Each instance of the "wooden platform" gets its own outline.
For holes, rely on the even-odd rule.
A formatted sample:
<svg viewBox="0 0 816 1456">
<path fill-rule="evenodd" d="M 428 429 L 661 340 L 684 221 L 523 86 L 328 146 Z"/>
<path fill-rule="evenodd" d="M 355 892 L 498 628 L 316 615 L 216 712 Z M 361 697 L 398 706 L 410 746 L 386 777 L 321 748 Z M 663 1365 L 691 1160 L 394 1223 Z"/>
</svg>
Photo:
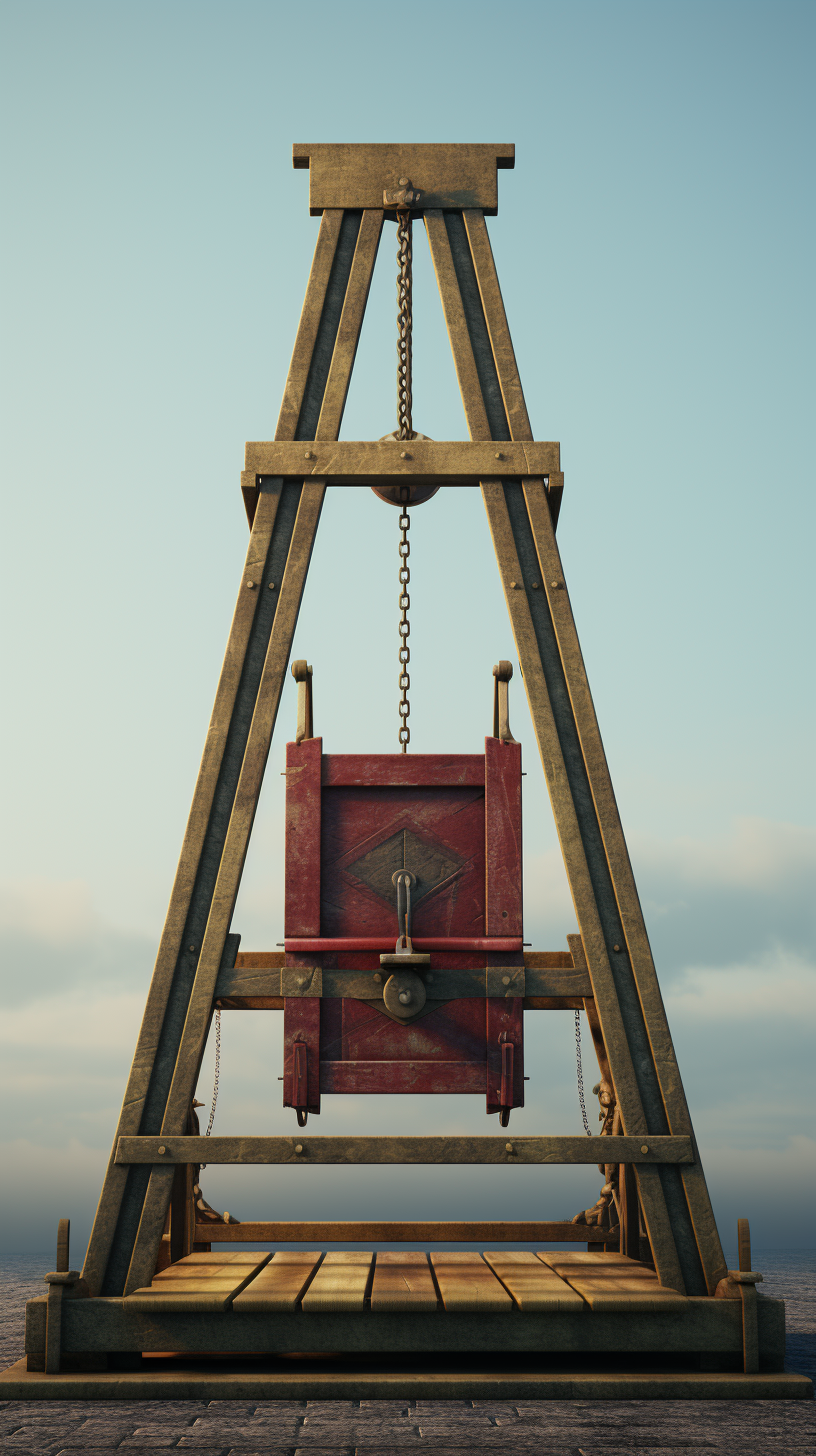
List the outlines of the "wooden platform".
<svg viewBox="0 0 816 1456">
<path fill-rule="evenodd" d="M 784 1303 L 758 1295 L 756 1303 L 759 1374 L 744 1375 L 742 1308 L 740 1299 L 683 1296 L 660 1285 L 652 1268 L 609 1252 L 456 1251 L 285 1251 L 194 1254 L 165 1269 L 147 1287 L 127 1297 L 66 1298 L 60 1311 L 61 1373 L 45 1376 L 47 1297 L 28 1302 L 26 1313 L 26 1363 L 0 1375 L 0 1397 L 157 1398 L 207 1390 L 212 1398 L 286 1398 L 303 1391 L 329 1398 L 419 1394 L 456 1399 L 477 1388 L 487 1396 L 585 1398 L 789 1398 L 812 1394 L 811 1382 L 784 1373 Z"/>
</svg>

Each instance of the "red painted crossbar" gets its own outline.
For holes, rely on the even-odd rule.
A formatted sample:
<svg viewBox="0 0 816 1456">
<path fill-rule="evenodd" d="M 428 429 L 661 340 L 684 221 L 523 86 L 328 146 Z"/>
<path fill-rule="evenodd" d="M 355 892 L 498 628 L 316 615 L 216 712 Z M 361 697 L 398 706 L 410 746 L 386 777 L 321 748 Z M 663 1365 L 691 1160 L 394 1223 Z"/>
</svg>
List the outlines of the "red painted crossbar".
<svg viewBox="0 0 816 1456">
<path fill-rule="evenodd" d="M 288 938 L 284 943 L 286 952 L 304 954 L 310 953 L 359 951 L 376 952 L 394 952 L 395 937 L 339 937 L 331 938 L 315 937 L 311 938 Z M 516 953 L 523 949 L 522 937 L 469 938 L 465 937 L 442 937 L 438 938 L 412 938 L 413 949 L 420 952 L 485 952 Z"/>
</svg>

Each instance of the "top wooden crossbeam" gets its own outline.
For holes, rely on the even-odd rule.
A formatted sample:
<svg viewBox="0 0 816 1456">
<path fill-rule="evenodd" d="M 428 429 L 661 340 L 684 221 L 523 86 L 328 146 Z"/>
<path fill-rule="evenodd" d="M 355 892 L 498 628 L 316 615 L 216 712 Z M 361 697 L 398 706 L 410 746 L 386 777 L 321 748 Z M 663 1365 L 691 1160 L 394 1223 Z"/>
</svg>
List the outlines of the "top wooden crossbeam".
<svg viewBox="0 0 816 1456">
<path fill-rule="evenodd" d="M 250 441 L 246 443 L 245 471 L 258 476 L 325 479 L 329 483 L 356 485 L 392 484 L 401 479 L 416 484 L 477 485 L 483 478 L 541 478 L 560 471 L 560 448 L 557 442 L 456 441 L 400 440 L 372 441 Z"/>
<path fill-rule="evenodd" d="M 401 177 L 409 177 L 413 188 L 421 193 L 416 212 L 428 209 L 478 209 L 491 216 L 498 212 L 497 170 L 515 167 L 515 144 L 434 144 L 402 143 L 378 144 L 300 144 L 293 145 L 293 167 L 310 171 L 310 213 L 317 216 L 329 209 L 382 209 L 384 189 L 396 189 Z"/>
</svg>

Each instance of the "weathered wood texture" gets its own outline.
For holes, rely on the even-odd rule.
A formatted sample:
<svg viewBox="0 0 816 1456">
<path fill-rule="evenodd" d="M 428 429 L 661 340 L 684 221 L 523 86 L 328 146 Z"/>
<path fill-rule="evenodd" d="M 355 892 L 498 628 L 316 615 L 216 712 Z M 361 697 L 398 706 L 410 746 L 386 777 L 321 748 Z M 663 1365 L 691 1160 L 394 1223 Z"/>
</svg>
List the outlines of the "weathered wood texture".
<svg viewBox="0 0 816 1456">
<path fill-rule="evenodd" d="M 689 1161 L 693 1155 L 689 1137 L 652 1136 L 646 1144 L 640 1138 L 568 1136 L 520 1137 L 505 1136 L 421 1137 L 312 1136 L 305 1134 L 288 1137 L 210 1137 L 206 1143 L 207 1164 L 378 1164 L 395 1163 L 428 1164 L 462 1163 L 500 1165 L 576 1164 L 585 1165 L 606 1161 L 636 1163 L 641 1170 L 650 1165 L 676 1164 Z M 170 1170 L 176 1162 L 191 1162 L 201 1151 L 201 1139 L 163 1134 L 159 1137 L 122 1137 L 117 1150 L 117 1162 L 124 1164 L 166 1164 Z"/>
<path fill-rule="evenodd" d="M 564 1312 L 581 1312 L 584 1307 L 583 1297 L 530 1251 L 489 1251 L 484 1253 L 484 1259 L 511 1295 L 518 1308 L 524 1313 Z"/>
<path fill-rule="evenodd" d="M 470 1222 L 350 1222 L 313 1221 L 281 1222 L 246 1221 L 239 1223 L 198 1225 L 196 1235 L 213 1243 L 250 1242 L 268 1243 L 305 1242 L 326 1243 L 448 1242 L 461 1241 L 490 1243 L 549 1242 L 602 1243 L 609 1232 L 601 1229 L 560 1222 L 507 1221 L 497 1222 L 474 1221 Z"/>
<path fill-rule="evenodd" d="M 497 170 L 515 166 L 515 148 L 513 144 L 419 144 L 415 143 L 361 144 L 302 144 L 293 145 L 293 167 L 310 171 L 310 213 L 318 216 L 325 208 L 382 208 L 384 190 L 396 188 L 400 177 L 407 176 L 420 193 L 419 206 L 479 208 L 494 216 L 498 210 Z"/>
<path fill-rule="evenodd" d="M 276 1313 L 296 1309 L 303 1295 L 320 1263 L 322 1256 L 319 1252 L 285 1251 L 276 1252 L 251 1282 L 234 1300 L 232 1307 L 236 1314 Z"/>
<path fill-rule="evenodd" d="M 368 1291 L 374 1255 L 366 1251 L 331 1251 L 326 1253 L 316 1273 L 301 1300 L 301 1309 L 307 1314 L 363 1312 Z"/>
<path fill-rule="evenodd" d="M 245 474 L 263 477 L 321 478 L 330 484 L 372 486 L 404 480 L 416 484 L 476 485 L 487 475 L 503 479 L 540 478 L 560 469 L 560 447 L 558 442 L 503 443 L 500 448 L 492 442 L 417 441 L 318 441 L 313 442 L 251 441 L 245 445 Z"/>
<path fill-rule="evenodd" d="M 593 1311 L 649 1313 L 657 1306 L 668 1304 L 671 1308 L 684 1308 L 688 1298 L 671 1289 L 661 1287 L 654 1271 L 623 1255 L 603 1252 L 567 1253 L 538 1253 L 538 1258 L 579 1293 Z"/>
<path fill-rule="evenodd" d="M 226 1310 L 234 1299 L 268 1261 L 269 1254 L 242 1252 L 216 1255 L 194 1252 L 155 1275 L 149 1287 L 138 1289 L 126 1297 L 124 1305 L 149 1313 L 216 1312 Z"/>
<path fill-rule="evenodd" d="M 439 1303 L 436 1289 L 426 1252 L 377 1252 L 370 1298 L 370 1309 L 376 1313 L 390 1312 L 403 1313 L 410 1311 L 431 1313 L 437 1311 Z"/>
<path fill-rule="evenodd" d="M 432 1252 L 430 1258 L 440 1295 L 446 1312 L 472 1312 L 495 1313 L 506 1312 L 513 1308 L 513 1299 L 478 1252 Z"/>
</svg>

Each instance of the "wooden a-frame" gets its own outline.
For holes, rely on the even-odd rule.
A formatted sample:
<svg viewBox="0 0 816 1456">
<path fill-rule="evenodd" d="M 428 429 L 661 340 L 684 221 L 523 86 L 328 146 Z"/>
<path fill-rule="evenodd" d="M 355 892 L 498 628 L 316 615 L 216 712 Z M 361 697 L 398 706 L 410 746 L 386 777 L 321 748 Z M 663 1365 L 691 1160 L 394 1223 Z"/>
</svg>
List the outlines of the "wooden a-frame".
<svg viewBox="0 0 816 1456">
<path fill-rule="evenodd" d="M 83 1271 L 89 1295 L 126 1295 L 151 1282 L 212 1014 L 216 983 L 235 943 L 230 927 L 289 658 L 299 608 L 327 483 L 427 471 L 444 481 L 479 479 L 580 930 L 571 940 L 576 967 L 584 957 L 591 985 L 599 1055 L 608 1062 L 626 1137 L 615 1140 L 622 1161 L 634 1164 L 642 1213 L 661 1286 L 691 1295 L 713 1295 L 726 1267 L 696 1145 L 582 658 L 554 531 L 562 480 L 555 446 L 520 447 L 533 441 L 484 217 L 496 212 L 496 166 L 513 166 L 511 147 L 295 147 L 295 166 L 311 166 L 311 208 L 322 220 L 274 442 L 249 448 L 243 484 L 251 522 L 251 537 L 208 734 L 139 1039 Z M 426 447 L 425 464 L 401 464 L 392 446 L 321 446 L 337 441 L 383 224 L 382 193 L 403 172 L 421 189 L 422 208 L 472 442 L 508 443 L 507 451 L 449 445 Z M 487 1161 L 484 1139 L 473 1139 L 471 1161 Z M 563 1160 L 595 1162 L 597 1138 L 580 1155 Z M 292 442 L 310 442 L 312 450 L 295 450 Z M 565 1147 L 576 1139 L 546 1139 Z"/>
</svg>

